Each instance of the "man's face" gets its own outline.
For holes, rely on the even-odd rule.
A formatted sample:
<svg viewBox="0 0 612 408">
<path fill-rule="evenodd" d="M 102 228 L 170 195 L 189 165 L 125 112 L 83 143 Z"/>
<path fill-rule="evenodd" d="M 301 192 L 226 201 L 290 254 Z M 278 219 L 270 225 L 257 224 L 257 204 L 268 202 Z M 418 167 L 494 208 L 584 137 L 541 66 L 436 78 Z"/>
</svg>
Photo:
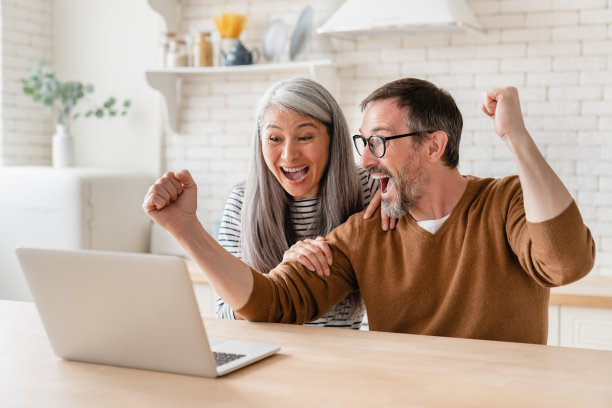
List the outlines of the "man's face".
<svg viewBox="0 0 612 408">
<path fill-rule="evenodd" d="M 376 158 L 366 147 L 361 158 L 361 166 L 369 171 L 372 176 L 379 179 L 382 196 L 382 207 L 384 212 L 391 217 L 398 218 L 405 214 L 417 204 L 422 196 L 424 187 L 428 184 L 429 179 L 425 163 L 424 149 L 425 145 L 415 148 L 410 137 L 387 141 L 385 155 L 381 158 Z M 371 104 L 364 114 L 362 125 L 360 130 L 363 137 L 367 138 L 373 135 L 387 137 L 411 132 L 415 129 L 409 129 L 405 122 L 406 111 L 398 108 L 394 99 L 378 100 Z"/>
</svg>

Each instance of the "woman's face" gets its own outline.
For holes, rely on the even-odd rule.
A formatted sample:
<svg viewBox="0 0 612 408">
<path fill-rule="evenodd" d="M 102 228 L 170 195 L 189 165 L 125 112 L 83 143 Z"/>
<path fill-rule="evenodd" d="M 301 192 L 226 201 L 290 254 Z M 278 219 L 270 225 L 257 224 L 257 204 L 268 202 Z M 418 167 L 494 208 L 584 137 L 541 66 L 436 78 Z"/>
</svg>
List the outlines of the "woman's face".
<svg viewBox="0 0 612 408">
<path fill-rule="evenodd" d="M 330 139 L 325 125 L 319 121 L 292 110 L 281 110 L 273 107 L 265 116 L 263 122 L 261 139 L 263 156 L 268 167 L 286 191 L 296 200 L 317 197 L 319 192 L 319 184 L 328 162 Z"/>
</svg>

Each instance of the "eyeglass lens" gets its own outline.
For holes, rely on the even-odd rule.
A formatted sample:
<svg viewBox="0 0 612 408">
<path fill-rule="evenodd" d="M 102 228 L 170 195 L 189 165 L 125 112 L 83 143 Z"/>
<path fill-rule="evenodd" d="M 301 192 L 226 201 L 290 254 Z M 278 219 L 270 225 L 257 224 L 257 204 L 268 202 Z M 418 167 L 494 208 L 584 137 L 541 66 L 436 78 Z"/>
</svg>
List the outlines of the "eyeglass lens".
<svg viewBox="0 0 612 408">
<path fill-rule="evenodd" d="M 379 136 L 373 135 L 366 142 L 366 139 L 362 137 L 358 137 L 354 139 L 354 143 L 359 155 L 362 155 L 366 145 L 367 144 L 369 148 L 371 153 L 376 157 L 381 157 L 384 153 L 385 149 L 383 140 Z"/>
</svg>

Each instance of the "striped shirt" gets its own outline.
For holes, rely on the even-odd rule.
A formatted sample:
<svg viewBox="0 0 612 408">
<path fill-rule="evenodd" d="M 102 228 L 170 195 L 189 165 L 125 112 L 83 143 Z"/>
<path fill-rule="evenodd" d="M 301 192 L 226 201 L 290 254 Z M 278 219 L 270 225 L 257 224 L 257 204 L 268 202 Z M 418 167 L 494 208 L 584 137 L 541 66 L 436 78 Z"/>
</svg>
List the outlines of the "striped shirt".
<svg viewBox="0 0 612 408">
<path fill-rule="evenodd" d="M 241 212 L 244 199 L 245 186 L 240 186 L 233 189 L 229 196 L 224 209 L 219 231 L 218 242 L 229 252 L 240 259 L 244 259 L 240 243 L 241 239 Z M 336 305 L 326 314 L 320 318 L 307 324 L 319 326 L 359 329 L 362 323 L 365 309 L 360 293 L 356 292 L 348 296 Z M 294 230 L 299 240 L 316 237 L 307 235 L 308 229 L 314 219 L 319 198 L 315 198 L 293 201 L 290 206 L 289 211 L 290 220 L 293 224 Z M 364 208 L 368 205 L 378 186 L 365 169 L 357 168 L 363 192 Z M 216 314 L 218 318 L 234 319 L 234 311 L 218 296 Z"/>
</svg>

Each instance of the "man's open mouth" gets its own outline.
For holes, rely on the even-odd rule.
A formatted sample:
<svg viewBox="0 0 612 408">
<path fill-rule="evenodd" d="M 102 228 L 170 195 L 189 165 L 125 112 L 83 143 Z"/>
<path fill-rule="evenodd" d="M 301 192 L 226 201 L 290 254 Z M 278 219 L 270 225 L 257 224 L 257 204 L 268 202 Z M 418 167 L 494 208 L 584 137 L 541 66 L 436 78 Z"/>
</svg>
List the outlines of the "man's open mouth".
<svg viewBox="0 0 612 408">
<path fill-rule="evenodd" d="M 383 175 L 372 175 L 373 179 L 378 179 L 380 182 L 380 187 L 381 191 L 383 194 L 387 192 L 391 186 L 393 182 L 389 176 Z"/>
<path fill-rule="evenodd" d="M 294 181 L 300 181 L 304 179 L 308 173 L 309 171 L 309 166 L 302 166 L 300 167 L 281 167 L 282 170 L 284 174 L 289 180 Z"/>
</svg>

